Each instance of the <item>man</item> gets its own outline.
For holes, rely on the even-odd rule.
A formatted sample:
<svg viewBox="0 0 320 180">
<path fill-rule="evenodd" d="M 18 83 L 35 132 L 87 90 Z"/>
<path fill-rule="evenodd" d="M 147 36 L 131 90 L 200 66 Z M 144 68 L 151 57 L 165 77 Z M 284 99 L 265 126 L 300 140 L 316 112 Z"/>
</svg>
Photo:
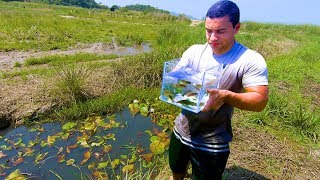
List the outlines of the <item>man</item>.
<svg viewBox="0 0 320 180">
<path fill-rule="evenodd" d="M 222 179 L 222 177 L 230 151 L 229 148 L 229 143 L 232 139 L 232 135 L 231 120 L 234 107 L 245 110 L 254 111 L 262 111 L 266 106 L 268 99 L 268 75 L 266 63 L 263 57 L 258 53 L 242 45 L 235 40 L 235 36 L 238 32 L 240 28 L 240 14 L 238 6 L 231 1 L 225 0 L 218 2 L 211 6 L 206 15 L 205 23 L 207 43 L 203 45 L 194 45 L 185 51 L 176 68 L 187 67 L 191 67 L 198 70 L 202 70 L 209 69 L 219 64 L 223 66 L 223 71 L 221 76 L 219 89 L 208 89 L 209 98 L 203 110 L 197 114 L 191 112 L 183 109 L 181 113 L 177 116 L 169 148 L 169 157 L 170 167 L 173 173 L 173 179 L 183 179 L 186 173 L 188 163 L 191 162 L 193 179 Z"/>
</svg>

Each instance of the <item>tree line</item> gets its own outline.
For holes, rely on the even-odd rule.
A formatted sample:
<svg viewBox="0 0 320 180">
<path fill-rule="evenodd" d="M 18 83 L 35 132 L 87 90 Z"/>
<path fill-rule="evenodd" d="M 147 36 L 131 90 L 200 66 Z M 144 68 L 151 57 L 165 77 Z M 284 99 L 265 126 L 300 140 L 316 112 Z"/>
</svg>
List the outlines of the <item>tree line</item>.
<svg viewBox="0 0 320 180">
<path fill-rule="evenodd" d="M 97 3 L 93 0 L 3 0 L 1 1 L 7 2 L 14 1 L 27 2 L 42 3 L 51 4 L 67 6 L 75 6 L 87 8 L 109 8 L 105 6 Z"/>
<path fill-rule="evenodd" d="M 117 6 L 119 5 L 114 5 L 109 8 L 108 6 L 96 3 L 94 0 L 0 0 L 1 1 L 8 2 L 12 1 L 29 2 L 38 2 L 42 3 L 59 5 L 68 6 L 76 6 L 86 8 L 91 8 L 108 9 L 111 11 L 115 11 L 121 9 L 131 10 L 134 11 L 153 12 L 169 13 L 169 12 L 164 10 L 158 9 L 149 5 L 143 5 L 139 4 L 133 5 L 128 5 L 123 7 Z"/>
</svg>

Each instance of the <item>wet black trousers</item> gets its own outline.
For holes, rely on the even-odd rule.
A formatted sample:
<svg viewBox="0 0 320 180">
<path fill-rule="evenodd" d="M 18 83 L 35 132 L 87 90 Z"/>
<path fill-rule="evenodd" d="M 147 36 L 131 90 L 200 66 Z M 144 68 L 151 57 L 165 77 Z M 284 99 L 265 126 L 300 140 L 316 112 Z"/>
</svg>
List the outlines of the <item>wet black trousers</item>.
<svg viewBox="0 0 320 180">
<path fill-rule="evenodd" d="M 199 150 L 192 148 L 184 144 L 172 133 L 170 142 L 169 151 L 169 162 L 172 172 L 177 173 L 185 173 L 187 170 L 189 162 L 191 162 L 192 168 L 192 180 L 221 180 L 230 152 L 220 152 L 218 153 Z"/>
</svg>

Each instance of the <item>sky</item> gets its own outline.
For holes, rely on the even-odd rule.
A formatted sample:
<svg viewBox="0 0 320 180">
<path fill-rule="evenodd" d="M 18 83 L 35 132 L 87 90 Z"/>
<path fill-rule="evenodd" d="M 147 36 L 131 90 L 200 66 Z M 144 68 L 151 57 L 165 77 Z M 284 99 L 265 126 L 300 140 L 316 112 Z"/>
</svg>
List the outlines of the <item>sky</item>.
<svg viewBox="0 0 320 180">
<path fill-rule="evenodd" d="M 320 5 L 320 0 L 233 0 L 240 8 L 240 22 L 249 21 L 265 23 L 293 24 L 307 24 L 316 25 L 320 26 L 320 15 L 319 11 Z M 127 5 L 140 4 L 149 5 L 161 9 L 176 13 L 189 15 L 197 19 L 203 19 L 207 11 L 211 5 L 219 0 L 94 0 L 98 3 L 102 2 L 101 3 L 110 7 L 113 5 L 117 5 L 122 7 Z"/>
</svg>

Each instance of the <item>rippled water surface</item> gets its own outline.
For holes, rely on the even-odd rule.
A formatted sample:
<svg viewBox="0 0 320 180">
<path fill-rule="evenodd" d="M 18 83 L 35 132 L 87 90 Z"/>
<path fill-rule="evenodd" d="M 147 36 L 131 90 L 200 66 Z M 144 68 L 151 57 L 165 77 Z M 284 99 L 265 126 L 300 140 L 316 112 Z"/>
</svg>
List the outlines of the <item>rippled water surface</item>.
<svg viewBox="0 0 320 180">
<path fill-rule="evenodd" d="M 118 158 L 122 155 L 130 155 L 135 148 L 146 149 L 145 153 L 149 153 L 150 135 L 145 131 L 157 129 L 160 130 L 159 126 L 151 122 L 151 118 L 138 115 L 133 116 L 127 108 L 121 112 L 116 114 L 115 119 L 119 126 L 106 130 L 99 127 L 87 142 L 99 142 L 99 138 L 104 137 L 111 137 L 102 144 L 113 148 L 108 152 L 104 152 L 103 146 L 97 146 L 83 147 L 79 141 L 80 137 L 84 137 L 84 133 L 79 129 L 75 129 L 71 131 L 69 137 L 65 140 L 58 137 L 50 146 L 48 136 L 52 137 L 63 131 L 61 123 L 46 123 L 35 128 L 33 127 L 28 128 L 24 126 L 14 128 L 10 128 L 0 131 L 1 140 L 0 141 L 0 173 L 3 178 L 7 176 L 12 172 L 17 169 L 23 174 L 34 179 L 56 179 L 60 177 L 63 179 L 78 179 L 82 177 L 86 178 L 90 178 L 93 171 L 88 169 L 88 165 L 94 162 L 102 162 L 111 161 Z M 87 162 L 81 164 L 84 158 L 84 153 L 89 151 L 91 155 Z M 110 166 L 99 170 L 112 174 Z M 73 164 L 69 165 L 66 162 L 71 159 L 75 160 Z M 104 121 L 109 122 L 110 118 L 105 117 Z M 114 171 L 121 172 L 120 167 Z M 63 156 L 65 161 L 59 162 Z"/>
</svg>

